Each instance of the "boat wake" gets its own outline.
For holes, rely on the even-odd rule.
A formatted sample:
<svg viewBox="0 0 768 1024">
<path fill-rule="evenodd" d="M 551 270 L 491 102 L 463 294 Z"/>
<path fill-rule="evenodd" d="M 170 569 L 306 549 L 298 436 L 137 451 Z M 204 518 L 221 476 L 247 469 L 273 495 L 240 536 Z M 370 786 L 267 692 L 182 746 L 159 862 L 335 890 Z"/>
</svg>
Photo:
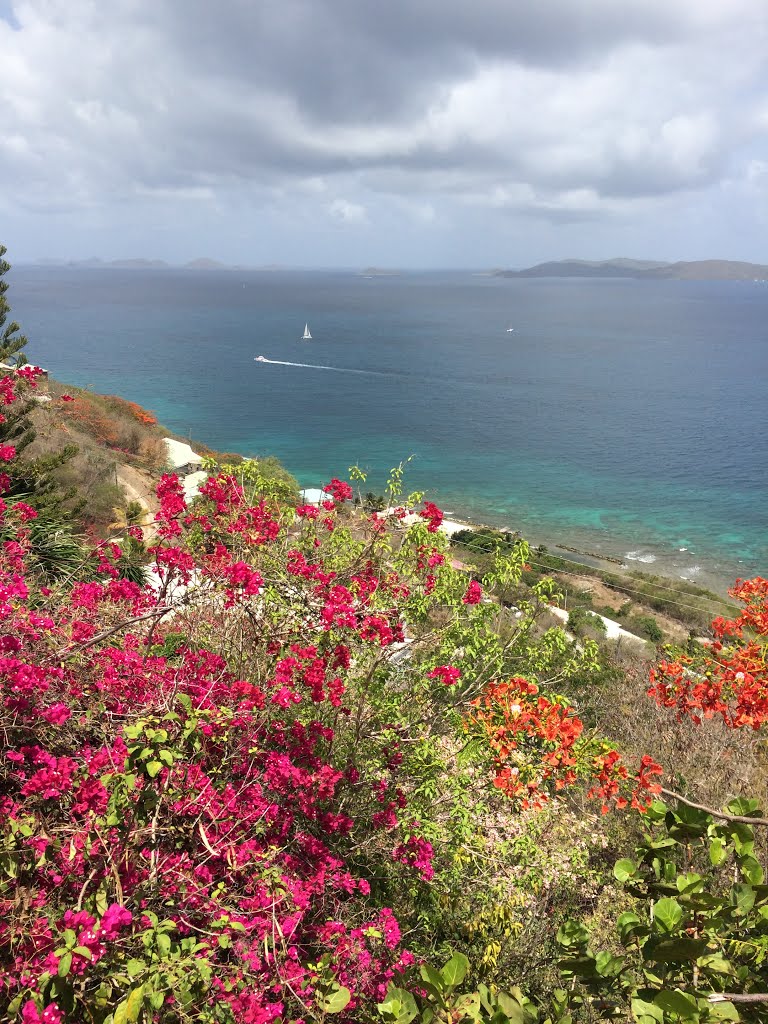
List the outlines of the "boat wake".
<svg viewBox="0 0 768 1024">
<path fill-rule="evenodd" d="M 263 356 L 258 356 L 253 360 L 263 363 L 292 367 L 305 368 L 318 370 L 360 375 L 385 376 L 393 376 L 393 374 L 388 372 L 338 367 L 319 364 L 307 364 L 303 363 L 269 359 Z"/>
</svg>

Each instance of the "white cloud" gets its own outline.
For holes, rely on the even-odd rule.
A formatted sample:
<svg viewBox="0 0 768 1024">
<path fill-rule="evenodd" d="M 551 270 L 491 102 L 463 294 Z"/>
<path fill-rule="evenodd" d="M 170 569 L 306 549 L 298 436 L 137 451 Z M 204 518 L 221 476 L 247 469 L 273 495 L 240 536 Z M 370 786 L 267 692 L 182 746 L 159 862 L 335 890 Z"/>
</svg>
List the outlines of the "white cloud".
<svg viewBox="0 0 768 1024">
<path fill-rule="evenodd" d="M 331 216 L 348 224 L 359 225 L 368 223 L 368 218 L 366 209 L 363 205 L 339 198 L 332 201 L 328 207 L 329 212 Z"/>
<path fill-rule="evenodd" d="M 32 230 L 45 211 L 103 210 L 105 221 L 120 207 L 131 206 L 151 230 L 157 201 L 181 204 L 179 211 L 209 205 L 239 228 L 245 209 L 293 219 L 292 203 L 298 203 L 303 215 L 353 225 L 379 221 L 379 209 L 429 229 L 453 222 L 456 210 L 498 210 L 547 218 L 619 218 L 623 229 L 630 217 L 667 217 L 666 199 L 700 192 L 710 204 L 726 182 L 749 182 L 754 165 L 768 159 L 768 122 L 764 58 L 768 43 L 768 7 L 763 0 L 555 0 L 546 5 L 512 5 L 503 0 L 468 7 L 463 0 L 393 0 L 385 7 L 370 0 L 263 0 L 259 3 L 131 0 L 16 0 L 12 18 L 0 21 L 0 101 L 3 111 L 0 165 L 4 208 Z"/>
</svg>

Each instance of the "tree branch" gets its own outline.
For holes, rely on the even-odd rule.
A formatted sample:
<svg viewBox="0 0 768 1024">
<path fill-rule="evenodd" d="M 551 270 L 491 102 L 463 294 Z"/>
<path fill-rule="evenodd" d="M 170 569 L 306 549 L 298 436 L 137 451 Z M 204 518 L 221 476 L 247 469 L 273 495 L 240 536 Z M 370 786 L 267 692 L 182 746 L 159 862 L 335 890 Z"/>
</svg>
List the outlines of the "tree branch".
<svg viewBox="0 0 768 1024">
<path fill-rule="evenodd" d="M 694 802 L 680 795 L 673 791 L 661 787 L 660 792 L 665 795 L 686 805 L 692 808 L 704 811 L 715 817 L 729 821 L 755 825 L 768 826 L 768 818 L 754 817 L 733 814 L 715 809 L 705 805 Z"/>
<path fill-rule="evenodd" d="M 768 1002 L 768 993 L 712 993 L 706 997 L 709 1003 L 717 1003 L 727 1001 L 734 1003 L 750 1004 L 763 1003 Z"/>
</svg>

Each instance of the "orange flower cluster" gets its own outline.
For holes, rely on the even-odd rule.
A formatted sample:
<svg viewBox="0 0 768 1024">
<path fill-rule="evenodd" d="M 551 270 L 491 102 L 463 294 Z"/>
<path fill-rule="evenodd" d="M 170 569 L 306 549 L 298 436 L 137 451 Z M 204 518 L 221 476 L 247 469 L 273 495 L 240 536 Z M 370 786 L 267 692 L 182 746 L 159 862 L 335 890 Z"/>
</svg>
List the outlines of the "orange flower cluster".
<svg viewBox="0 0 768 1024">
<path fill-rule="evenodd" d="M 604 742 L 584 735 L 583 722 L 563 698 L 542 696 L 537 685 L 522 678 L 514 678 L 506 682 L 492 682 L 473 704 L 473 711 L 467 719 L 467 728 L 485 736 L 494 758 L 494 786 L 522 809 L 541 809 L 554 794 L 582 780 L 592 784 L 588 796 L 601 799 L 604 814 L 612 802 L 618 810 L 630 806 L 644 811 L 649 805 L 652 795 L 661 790 L 654 778 L 663 771 L 648 755 L 644 756 L 637 774 L 632 776 L 616 751 L 609 749 Z"/>
<path fill-rule="evenodd" d="M 662 661 L 651 673 L 651 686 L 648 692 L 660 705 L 675 709 L 679 718 L 689 717 L 696 723 L 719 715 L 729 728 L 751 728 L 755 730 L 768 723 L 768 581 L 760 577 L 745 581 L 739 580 L 729 594 L 744 604 L 741 614 L 730 621 L 719 617 L 711 624 L 717 639 L 704 658 L 682 657 L 675 661 Z"/>
</svg>

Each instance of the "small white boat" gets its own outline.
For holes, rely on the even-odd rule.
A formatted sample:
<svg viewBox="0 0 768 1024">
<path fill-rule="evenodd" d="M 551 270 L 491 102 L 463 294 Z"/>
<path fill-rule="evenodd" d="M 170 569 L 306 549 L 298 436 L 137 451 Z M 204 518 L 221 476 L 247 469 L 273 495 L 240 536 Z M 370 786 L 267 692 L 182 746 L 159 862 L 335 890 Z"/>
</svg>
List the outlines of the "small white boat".
<svg viewBox="0 0 768 1024">
<path fill-rule="evenodd" d="M 312 340 L 312 336 L 309 330 L 308 326 L 305 322 L 304 332 L 301 340 Z"/>
<path fill-rule="evenodd" d="M 265 362 L 269 361 L 262 355 L 257 356 L 259 357 L 255 357 L 254 361 Z"/>
<path fill-rule="evenodd" d="M 511 326 L 507 328 L 506 333 L 510 333 L 514 332 L 515 329 Z"/>
</svg>

